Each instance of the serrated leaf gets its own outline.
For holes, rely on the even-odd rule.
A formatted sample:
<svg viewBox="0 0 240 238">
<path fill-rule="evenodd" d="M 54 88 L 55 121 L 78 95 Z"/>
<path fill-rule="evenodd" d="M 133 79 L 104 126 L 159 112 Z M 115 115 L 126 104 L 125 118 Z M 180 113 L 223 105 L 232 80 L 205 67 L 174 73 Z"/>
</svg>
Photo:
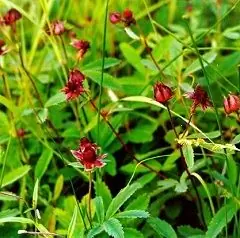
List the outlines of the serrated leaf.
<svg viewBox="0 0 240 238">
<path fill-rule="evenodd" d="M 203 231 L 198 228 L 194 228 L 188 225 L 181 225 L 183 226 L 179 226 L 177 229 L 179 233 L 183 236 L 187 238 L 188 237 L 195 235 L 203 235 L 204 233 Z"/>
<path fill-rule="evenodd" d="M 44 109 L 40 109 L 40 110 L 37 114 L 37 119 L 40 124 L 44 123 L 47 119 L 48 115 L 48 109 L 46 108 L 42 108 Z"/>
<path fill-rule="evenodd" d="M 145 211 L 141 210 L 127 210 L 129 211 L 124 211 L 116 214 L 115 217 L 118 218 L 145 218 L 149 217 L 149 213 Z"/>
<path fill-rule="evenodd" d="M 174 230 L 170 224 L 169 224 L 165 221 L 158 218 L 156 218 L 150 217 L 147 221 L 148 223 L 155 231 L 160 237 L 173 238 L 177 238 L 177 236 Z"/>
<path fill-rule="evenodd" d="M 99 234 L 104 230 L 103 226 L 97 226 L 99 227 L 95 227 L 90 230 L 87 235 L 87 238 L 92 238 Z"/>
<path fill-rule="evenodd" d="M 96 196 L 98 196 L 102 197 L 105 209 L 106 208 L 107 208 L 111 202 L 112 200 L 112 196 L 110 191 L 108 187 L 103 181 L 98 180 L 95 182 L 95 186 Z"/>
<path fill-rule="evenodd" d="M 212 238 L 217 237 L 226 225 L 231 221 L 233 217 L 236 213 L 238 211 L 239 207 L 237 204 L 232 201 L 230 201 L 230 202 L 221 208 L 215 215 L 212 219 L 208 227 L 208 229 L 206 233 L 206 238 Z"/>
<path fill-rule="evenodd" d="M 47 108 L 52 106 L 57 105 L 65 101 L 66 101 L 66 95 L 62 92 L 60 92 L 50 98 L 45 104 L 46 109 Z"/>
<path fill-rule="evenodd" d="M 118 220 L 114 218 L 110 218 L 110 219 L 104 222 L 103 225 L 104 230 L 106 231 L 109 236 L 113 236 L 115 238 L 124 238 L 124 233 L 123 228 L 121 224 Z"/>
<path fill-rule="evenodd" d="M 110 204 L 106 213 L 106 219 L 107 219 L 114 215 L 127 200 L 140 188 L 141 188 L 141 185 L 137 183 L 134 183 L 133 185 L 127 186 L 119 192 L 116 196 L 112 201 Z"/>
<path fill-rule="evenodd" d="M 53 151 L 51 149 L 47 148 L 45 148 L 38 161 L 37 162 L 34 173 L 36 179 L 37 177 L 40 180 L 44 174 L 47 169 L 48 166 L 51 160 L 53 155 Z"/>
<path fill-rule="evenodd" d="M 184 144 L 182 147 L 183 151 L 183 154 L 188 168 L 191 169 L 194 165 L 194 152 L 192 146 L 188 144 Z"/>
<path fill-rule="evenodd" d="M 69 225 L 68 230 L 67 236 L 68 238 L 72 238 L 74 234 L 75 226 L 76 228 L 77 214 L 78 211 L 77 204 L 74 209 L 74 211 Z"/>
<path fill-rule="evenodd" d="M 128 237 L 129 238 L 144 238 L 143 234 L 139 231 L 135 229 L 131 228 L 124 228 L 124 234 L 126 238 Z"/>
<path fill-rule="evenodd" d="M 102 197 L 97 197 L 93 200 L 95 201 L 95 205 L 97 218 L 99 223 L 102 224 L 104 220 L 105 211 Z"/>
<path fill-rule="evenodd" d="M 13 183 L 19 179 L 21 178 L 28 173 L 31 168 L 30 166 L 26 165 L 19 167 L 8 173 L 4 176 L 2 181 L 2 185 L 1 189 L 2 188 L 8 185 Z"/>
<path fill-rule="evenodd" d="M 142 209 L 147 209 L 148 205 L 149 205 L 150 199 L 149 195 L 145 193 L 140 195 L 135 199 L 129 203 L 125 210 L 133 210 L 140 209 L 144 210 Z"/>
</svg>

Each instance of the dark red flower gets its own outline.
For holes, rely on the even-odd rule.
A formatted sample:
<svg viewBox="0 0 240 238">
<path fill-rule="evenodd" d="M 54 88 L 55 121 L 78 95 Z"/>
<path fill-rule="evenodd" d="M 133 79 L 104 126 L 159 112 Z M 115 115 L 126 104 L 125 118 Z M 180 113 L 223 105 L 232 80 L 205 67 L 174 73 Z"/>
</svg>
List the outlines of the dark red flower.
<svg viewBox="0 0 240 238">
<path fill-rule="evenodd" d="M 71 44 L 72 46 L 78 50 L 77 57 L 78 59 L 82 59 L 83 57 L 90 47 L 90 45 L 89 41 L 84 40 L 80 40 L 74 39 Z"/>
<path fill-rule="evenodd" d="M 212 105 L 211 101 L 210 100 L 206 91 L 199 85 L 197 85 L 194 91 L 186 94 L 187 98 L 194 100 L 191 108 L 191 113 L 194 113 L 197 106 L 201 105 L 201 106 L 203 110 L 207 109 L 207 107 L 211 107 Z"/>
<path fill-rule="evenodd" d="M 172 90 L 169 87 L 162 83 L 157 82 L 154 86 L 154 97 L 156 101 L 161 103 L 165 103 L 172 98 L 173 94 Z"/>
<path fill-rule="evenodd" d="M 57 35 L 62 35 L 65 31 L 64 23 L 62 21 L 56 20 L 54 21 L 50 24 L 50 28 L 47 28 L 46 32 L 48 33 L 46 34 L 52 35 L 50 34 Z"/>
<path fill-rule="evenodd" d="M 4 24 L 8 25 L 12 25 L 13 24 L 22 17 L 21 13 L 15 9 L 14 8 L 10 9 L 3 17 L 3 20 Z"/>
<path fill-rule="evenodd" d="M 109 14 L 109 19 L 112 24 L 116 24 L 120 22 L 121 22 L 122 18 L 121 20 L 122 16 L 121 18 L 121 13 L 117 12 L 113 12 Z"/>
<path fill-rule="evenodd" d="M 133 15 L 133 12 L 131 10 L 127 9 L 125 9 L 123 13 L 122 21 L 123 21 L 125 26 L 127 27 L 131 25 L 132 24 L 136 24 L 136 21 Z"/>
<path fill-rule="evenodd" d="M 24 137 L 26 133 L 24 129 L 23 128 L 19 128 L 17 131 L 17 137 L 22 138 Z"/>
<path fill-rule="evenodd" d="M 66 94 L 67 98 L 67 100 L 72 100 L 76 98 L 82 94 L 84 92 L 85 92 L 83 85 L 83 80 L 84 82 L 85 77 L 79 70 L 75 69 L 71 71 L 70 72 L 70 73 L 68 81 L 66 85 L 62 90 Z"/>
<path fill-rule="evenodd" d="M 226 113 L 227 114 L 231 114 L 233 112 L 237 112 L 240 108 L 240 100 L 239 96 L 231 94 L 230 93 L 228 97 L 224 99 L 224 109 Z"/>
<path fill-rule="evenodd" d="M 5 43 L 4 41 L 0 39 L 0 56 L 4 54 L 5 54 L 6 50 Z"/>
<path fill-rule="evenodd" d="M 104 166 L 105 164 L 105 162 L 101 160 L 104 159 L 107 155 L 105 154 L 101 155 L 97 155 L 97 151 L 99 147 L 94 143 L 92 143 L 85 137 L 80 140 L 80 144 L 78 150 L 71 150 L 71 152 L 76 159 L 84 166 L 85 171 L 90 171 L 96 168 L 100 168 Z"/>
</svg>

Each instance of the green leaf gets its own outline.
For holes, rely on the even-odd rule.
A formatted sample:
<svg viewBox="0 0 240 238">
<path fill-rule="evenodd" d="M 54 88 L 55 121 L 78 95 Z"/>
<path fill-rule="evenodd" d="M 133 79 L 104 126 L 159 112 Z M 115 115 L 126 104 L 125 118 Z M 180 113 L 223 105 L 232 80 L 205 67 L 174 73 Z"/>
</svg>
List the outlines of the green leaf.
<svg viewBox="0 0 240 238">
<path fill-rule="evenodd" d="M 235 136 L 231 142 L 231 144 L 236 144 L 240 143 L 240 134 L 239 134 Z"/>
<path fill-rule="evenodd" d="M 121 43 L 120 46 L 120 48 L 122 52 L 128 63 L 129 63 L 138 71 L 144 75 L 145 75 L 146 70 L 144 66 L 141 62 L 141 58 L 138 52 L 133 47 L 126 43 Z"/>
<path fill-rule="evenodd" d="M 226 225 L 231 221 L 233 217 L 237 212 L 239 208 L 239 206 L 235 203 L 232 201 L 231 201 L 228 203 L 220 209 L 212 219 L 208 227 L 208 229 L 206 233 L 206 238 L 212 238 L 217 237 Z"/>
<path fill-rule="evenodd" d="M 61 103 L 65 101 L 66 101 L 66 95 L 62 92 L 60 92 L 51 97 L 50 98 L 45 104 L 46 109 L 48 107 L 49 107 L 60 104 Z"/>
<path fill-rule="evenodd" d="M 39 184 L 39 180 L 37 179 L 35 183 L 34 190 L 33 189 L 33 194 L 32 205 L 33 209 L 36 209 L 37 207 L 38 196 Z"/>
<path fill-rule="evenodd" d="M 44 174 L 47 169 L 48 166 L 51 160 L 53 155 L 53 151 L 51 149 L 47 148 L 45 148 L 38 161 L 37 162 L 34 173 L 35 174 L 35 178 L 38 178 L 40 180 Z"/>
<path fill-rule="evenodd" d="M 147 221 L 149 224 L 155 231 L 160 237 L 173 238 L 177 238 L 177 236 L 174 230 L 170 224 L 169 224 L 165 221 L 158 218 L 150 217 Z"/>
<path fill-rule="evenodd" d="M 103 78 L 103 82 L 102 86 L 110 89 L 117 90 L 122 90 L 121 84 L 120 84 L 116 78 L 106 73 L 105 72 Z M 100 85 L 101 85 L 101 72 L 92 70 L 86 70 L 82 72 L 86 75 L 86 76 L 90 78 L 95 82 Z"/>
<path fill-rule="evenodd" d="M 184 73 L 184 77 L 186 77 L 186 76 L 195 72 L 201 69 L 201 65 L 200 64 L 199 59 L 195 59 L 197 60 L 194 60 L 192 64 L 186 68 L 185 72 Z M 202 58 L 208 62 L 209 63 L 211 63 L 216 59 L 217 55 L 217 53 L 212 51 L 213 52 L 209 52 L 203 55 Z M 207 66 L 207 63 L 205 62 L 204 61 L 204 66 Z"/>
<path fill-rule="evenodd" d="M 114 215 L 127 200 L 140 188 L 141 188 L 141 185 L 137 183 L 134 183 L 133 185 L 127 186 L 119 192 L 116 196 L 112 201 L 110 204 L 106 213 L 106 219 L 107 219 Z"/>
<path fill-rule="evenodd" d="M 147 209 L 148 206 L 150 201 L 150 198 L 148 194 L 145 193 L 138 196 L 138 197 L 129 203 L 125 210 L 134 210 L 143 209 L 141 210 Z"/>
<path fill-rule="evenodd" d="M 103 226 L 97 226 L 99 227 L 95 227 L 90 230 L 87 235 L 87 238 L 92 238 L 97 235 L 101 233 L 104 229 Z"/>
<path fill-rule="evenodd" d="M 56 183 L 54 189 L 53 197 L 53 201 L 56 201 L 60 195 L 63 187 L 64 182 L 64 178 L 63 175 L 61 175 L 57 178 Z"/>
<path fill-rule="evenodd" d="M 77 204 L 74 209 L 74 211 L 69 225 L 68 230 L 67 236 L 68 238 L 72 238 L 74 234 L 74 231 L 76 226 L 77 216 L 78 211 Z"/>
<path fill-rule="evenodd" d="M 187 166 L 189 169 L 193 167 L 194 165 L 194 152 L 192 146 L 188 144 L 184 144 L 182 147 L 183 151 L 183 153 Z"/>
<path fill-rule="evenodd" d="M 99 223 L 102 224 L 104 220 L 105 211 L 102 197 L 97 197 L 93 200 L 95 201 L 95 205 L 97 218 Z"/>
<path fill-rule="evenodd" d="M 95 182 L 95 186 L 96 196 L 98 196 L 102 197 L 105 209 L 106 208 L 107 208 L 111 202 L 112 200 L 112 196 L 110 191 L 106 184 L 102 181 L 98 180 Z"/>
<path fill-rule="evenodd" d="M 143 234 L 139 231 L 135 229 L 131 228 L 124 228 L 124 236 L 127 238 L 144 238 Z"/>
<path fill-rule="evenodd" d="M 187 238 L 188 237 L 195 235 L 203 235 L 204 233 L 203 231 L 197 228 L 194 228 L 188 225 L 182 225 L 184 226 L 179 226 L 177 229 L 179 233 L 183 236 Z"/>
<path fill-rule="evenodd" d="M 3 218 L 10 217 L 14 217 L 20 214 L 19 210 L 17 209 L 6 209 L 8 210 L 4 210 L 0 212 L 0 219 Z"/>
<path fill-rule="evenodd" d="M 131 28 L 127 27 L 124 28 L 124 29 L 128 36 L 134 40 L 140 40 L 140 37 L 133 32 Z"/>
<path fill-rule="evenodd" d="M 85 70 L 101 70 L 102 68 L 102 59 L 97 59 L 99 60 L 96 60 L 83 66 L 82 68 L 83 72 Z M 106 69 L 117 65 L 121 63 L 121 60 L 120 60 L 116 58 L 108 57 L 110 58 L 105 58 L 104 65 L 104 69 Z"/>
<path fill-rule="evenodd" d="M 124 238 L 124 233 L 123 228 L 121 224 L 118 220 L 114 218 L 110 218 L 110 219 L 104 222 L 103 225 L 104 230 L 108 233 L 109 236 L 113 236 L 115 238 Z"/>
<path fill-rule="evenodd" d="M 47 119 L 48 115 L 48 109 L 47 108 L 43 108 L 42 110 L 41 108 L 37 115 L 37 119 L 40 124 L 44 123 Z"/>
<path fill-rule="evenodd" d="M 28 173 L 31 168 L 31 167 L 27 165 L 23 165 L 25 166 L 22 166 L 6 174 L 3 178 L 2 184 L 2 188 L 7 185 L 11 184 L 21 178 Z"/>
<path fill-rule="evenodd" d="M 34 224 L 34 221 L 30 219 L 21 217 L 6 217 L 4 218 L 0 218 L 0 223 L 5 223 L 10 222 L 17 223 L 30 224 Z"/>
<path fill-rule="evenodd" d="M 141 210 L 127 210 L 129 211 L 124 211 L 116 214 L 115 217 L 118 218 L 145 218 L 149 217 L 149 213 L 145 211 Z"/>
</svg>

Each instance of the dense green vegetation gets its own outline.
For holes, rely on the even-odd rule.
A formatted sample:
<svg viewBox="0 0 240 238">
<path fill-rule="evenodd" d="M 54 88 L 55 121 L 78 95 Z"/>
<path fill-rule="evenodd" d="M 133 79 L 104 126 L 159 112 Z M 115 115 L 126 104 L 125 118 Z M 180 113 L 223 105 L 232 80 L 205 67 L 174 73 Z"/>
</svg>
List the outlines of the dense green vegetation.
<svg viewBox="0 0 240 238">
<path fill-rule="evenodd" d="M 139 238 L 144 237 L 189 238 L 240 237 L 239 215 L 240 201 L 239 150 L 240 92 L 240 0 L 134 0 L 130 1 L 86 0 L 41 0 L 37 1 L 21 0 L 0 0 L 0 201 L 0 237 L 90 237 Z"/>
</svg>

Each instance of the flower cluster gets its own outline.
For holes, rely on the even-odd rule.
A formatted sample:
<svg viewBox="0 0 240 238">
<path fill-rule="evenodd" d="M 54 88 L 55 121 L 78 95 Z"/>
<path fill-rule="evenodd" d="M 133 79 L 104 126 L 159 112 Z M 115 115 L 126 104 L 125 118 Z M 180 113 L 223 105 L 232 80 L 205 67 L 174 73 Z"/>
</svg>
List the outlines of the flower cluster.
<svg viewBox="0 0 240 238">
<path fill-rule="evenodd" d="M 68 100 L 72 100 L 76 98 L 82 94 L 84 92 L 85 92 L 83 85 L 83 80 L 84 82 L 85 77 L 79 70 L 75 69 L 71 71 L 70 72 L 67 84 L 66 85 L 62 90 L 66 95 L 67 99 Z"/>
<path fill-rule="evenodd" d="M 77 48 L 77 59 L 80 60 L 82 59 L 90 47 L 90 45 L 89 41 L 84 40 L 80 40 L 74 39 L 73 40 L 71 44 L 76 50 Z"/>
<path fill-rule="evenodd" d="M 80 144 L 78 149 L 76 150 L 71 150 L 72 155 L 84 166 L 85 171 L 91 171 L 96 168 L 100 168 L 104 166 L 106 164 L 103 160 L 107 155 L 105 154 L 99 155 L 98 156 L 97 151 L 99 148 L 95 143 L 92 143 L 85 137 L 80 140 Z"/>
<path fill-rule="evenodd" d="M 6 13 L 1 19 L 1 24 L 10 25 L 14 25 L 16 22 L 17 21 L 20 19 L 21 19 L 22 16 L 20 12 L 13 8 L 11 9 L 7 12 Z"/>
<path fill-rule="evenodd" d="M 133 24 L 136 24 L 136 20 L 135 19 L 132 11 L 128 9 L 126 9 L 122 12 L 124 13 L 116 12 L 111 12 L 109 16 L 110 21 L 112 24 L 123 23 L 125 27 L 128 27 Z"/>
</svg>

